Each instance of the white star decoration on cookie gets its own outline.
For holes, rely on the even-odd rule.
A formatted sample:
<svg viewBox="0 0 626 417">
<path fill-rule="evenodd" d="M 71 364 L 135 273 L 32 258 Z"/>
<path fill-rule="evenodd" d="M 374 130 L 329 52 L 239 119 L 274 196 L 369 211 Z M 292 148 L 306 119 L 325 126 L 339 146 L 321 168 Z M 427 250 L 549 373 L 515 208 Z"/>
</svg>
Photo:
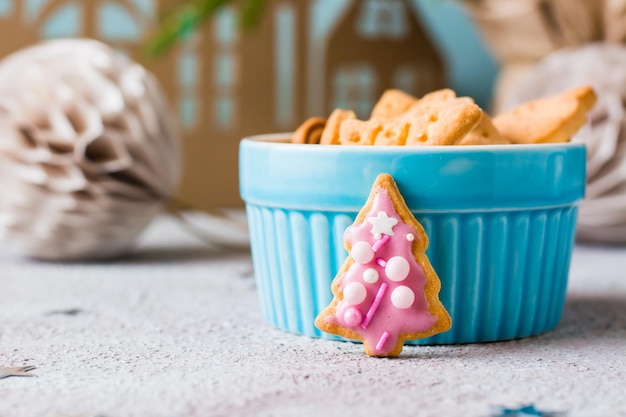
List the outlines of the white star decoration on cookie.
<svg viewBox="0 0 626 417">
<path fill-rule="evenodd" d="M 367 219 L 369 223 L 373 226 L 371 230 L 372 235 L 378 239 L 384 234 L 391 236 L 395 235 L 394 234 L 392 228 L 398 223 L 398 219 L 388 217 L 387 213 L 381 210 L 376 217 L 368 217 Z"/>
</svg>

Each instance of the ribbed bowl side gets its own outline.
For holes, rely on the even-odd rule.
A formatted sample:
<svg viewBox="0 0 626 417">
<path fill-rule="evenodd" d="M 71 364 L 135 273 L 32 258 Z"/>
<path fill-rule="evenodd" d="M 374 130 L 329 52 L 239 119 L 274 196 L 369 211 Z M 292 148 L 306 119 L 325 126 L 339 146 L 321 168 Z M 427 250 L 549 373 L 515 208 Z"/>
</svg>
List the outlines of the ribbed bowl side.
<svg viewBox="0 0 626 417">
<path fill-rule="evenodd" d="M 541 333 L 551 329 L 558 324 L 562 312 L 574 238 L 577 206 L 546 209 L 486 213 L 440 214 L 418 216 L 430 238 L 428 255 L 442 282 L 440 298 L 452 317 L 452 328 L 447 332 L 425 339 L 407 342 L 411 344 L 440 344 L 482 342 L 518 338 Z"/>
<path fill-rule="evenodd" d="M 332 298 L 330 286 L 336 273 L 347 254 L 343 247 L 343 232 L 353 221 L 353 217 L 346 214 L 307 212 L 269 208 L 248 204 L 246 207 L 250 230 L 251 247 L 257 285 L 263 311 L 266 321 L 281 329 L 313 337 L 337 338 L 320 331 L 314 325 L 314 319 L 321 310 L 326 307 Z"/>
<path fill-rule="evenodd" d="M 430 239 L 428 255 L 442 282 L 440 298 L 452 316 L 453 327 L 448 332 L 408 344 L 450 344 L 502 340 L 528 336 L 546 331 L 557 325 L 562 311 L 573 243 L 577 208 L 573 206 L 547 209 L 477 213 L 419 213 L 415 216 L 423 224 Z M 252 252 L 258 290 L 265 319 L 279 329 L 314 337 L 336 338 L 316 330 L 313 323 L 316 316 L 332 299 L 330 283 L 347 255 L 343 247 L 343 232 L 351 224 L 357 213 L 327 213 L 277 209 L 248 204 L 247 211 L 249 221 Z"/>
</svg>

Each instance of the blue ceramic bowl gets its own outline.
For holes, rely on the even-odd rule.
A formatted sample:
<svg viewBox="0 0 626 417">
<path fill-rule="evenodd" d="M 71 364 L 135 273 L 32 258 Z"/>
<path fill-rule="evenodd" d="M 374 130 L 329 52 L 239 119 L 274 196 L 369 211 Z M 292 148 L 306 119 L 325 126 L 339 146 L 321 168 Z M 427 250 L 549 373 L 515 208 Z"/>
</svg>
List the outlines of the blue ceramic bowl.
<svg viewBox="0 0 626 417">
<path fill-rule="evenodd" d="M 250 230 L 252 253 L 258 288 L 266 320 L 280 329 L 313 337 L 337 338 L 320 332 L 314 325 L 315 316 L 332 300 L 330 284 L 347 255 L 343 245 L 343 232 L 351 224 L 364 203 L 378 174 L 387 173 L 393 176 L 410 209 L 425 228 L 430 240 L 427 254 L 442 283 L 440 298 L 452 317 L 452 328 L 447 332 L 410 344 L 444 344 L 492 341 L 524 337 L 552 329 L 559 322 L 564 302 L 578 207 L 585 190 L 585 150 L 583 145 L 567 144 L 439 147 L 358 147 L 290 144 L 288 134 L 246 138 L 240 144 L 240 193 L 246 204 Z"/>
</svg>

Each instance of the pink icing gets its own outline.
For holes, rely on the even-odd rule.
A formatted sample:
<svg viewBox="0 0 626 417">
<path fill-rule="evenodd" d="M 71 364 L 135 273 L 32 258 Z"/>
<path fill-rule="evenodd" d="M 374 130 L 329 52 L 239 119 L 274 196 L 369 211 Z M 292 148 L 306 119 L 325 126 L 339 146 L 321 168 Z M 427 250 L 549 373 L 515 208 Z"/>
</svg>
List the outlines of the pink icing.
<svg viewBox="0 0 626 417">
<path fill-rule="evenodd" d="M 388 235 L 384 235 L 374 243 L 372 247 L 373 251 L 376 252 L 386 243 L 387 243 L 390 238 L 390 236 Z"/>
<path fill-rule="evenodd" d="M 350 226 L 343 235 L 353 248 L 356 244 L 363 246 L 365 242 L 375 249 L 376 257 L 364 263 L 353 263 L 341 278 L 340 287 L 342 293 L 349 284 L 358 282 L 366 288 L 365 299 L 358 305 L 350 305 L 344 300 L 340 301 L 333 316 L 327 317 L 328 321 L 347 328 L 360 335 L 372 354 L 384 356 L 394 350 L 401 334 L 422 332 L 430 329 L 436 323 L 437 317 L 429 313 L 429 304 L 423 289 L 427 281 L 422 268 L 413 255 L 412 248 L 413 242 L 407 239 L 407 235 L 418 236 L 417 232 L 409 225 L 403 222 L 397 213 L 386 189 L 379 188 L 366 218 L 381 218 L 381 212 L 398 221 L 392 227 L 393 235 L 379 234 L 380 229 L 374 230 L 371 222 L 367 221 Z M 396 282 L 387 276 L 385 268 L 389 260 L 397 256 L 408 260 L 408 273 L 405 278 Z M 404 285 L 414 292 L 416 298 L 408 308 L 398 308 L 391 302 L 391 296 L 396 288 Z M 378 282 L 368 283 L 363 278 L 364 272 L 370 268 L 377 270 L 379 277 Z M 363 321 L 358 323 L 355 316 L 365 317 Z M 393 271 L 402 277 L 403 272 Z M 384 238 L 385 242 L 379 243 Z M 353 309 L 358 310 L 358 315 Z"/>
<path fill-rule="evenodd" d="M 388 284 L 384 281 L 380 286 L 376 294 L 376 296 L 367 313 L 364 321 L 362 322 L 361 327 L 364 329 L 366 329 L 372 319 L 378 308 L 383 298 L 388 287 Z"/>
<path fill-rule="evenodd" d="M 384 331 L 376 345 L 376 349 L 380 351 L 382 351 L 390 335 L 389 332 L 385 331 Z"/>
</svg>

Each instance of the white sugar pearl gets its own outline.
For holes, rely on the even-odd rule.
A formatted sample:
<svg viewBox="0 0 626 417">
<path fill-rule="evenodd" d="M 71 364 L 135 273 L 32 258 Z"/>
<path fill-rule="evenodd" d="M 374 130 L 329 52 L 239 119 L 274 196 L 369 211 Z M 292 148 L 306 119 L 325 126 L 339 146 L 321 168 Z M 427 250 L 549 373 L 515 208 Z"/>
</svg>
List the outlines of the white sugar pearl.
<svg viewBox="0 0 626 417">
<path fill-rule="evenodd" d="M 362 313 L 356 308 L 354 307 L 350 307 L 345 311 L 344 315 L 344 319 L 345 323 L 349 326 L 357 326 L 361 324 L 363 319 Z"/>
<path fill-rule="evenodd" d="M 364 241 L 361 241 L 354 244 L 351 251 L 351 256 L 357 263 L 362 264 L 367 264 L 372 260 L 374 256 L 374 252 L 370 244 Z"/>
<path fill-rule="evenodd" d="M 406 237 L 407 241 L 411 241 L 411 242 L 415 240 L 415 236 L 412 234 L 410 233 L 406 235 Z"/>
<path fill-rule="evenodd" d="M 390 280 L 397 282 L 404 280 L 408 276 L 410 268 L 409 262 L 405 258 L 401 256 L 395 256 L 388 260 L 385 269 L 385 273 Z"/>
<path fill-rule="evenodd" d="M 353 305 L 357 305 L 361 303 L 365 300 L 367 294 L 367 290 L 363 284 L 356 282 L 354 282 L 347 285 L 344 289 L 343 296 L 344 294 L 344 299 L 348 304 Z"/>
<path fill-rule="evenodd" d="M 369 268 L 363 272 L 363 279 L 366 283 L 373 284 L 377 282 L 379 278 L 379 275 L 377 270 L 373 268 Z"/>
<path fill-rule="evenodd" d="M 415 300 L 415 294 L 409 287 L 405 286 L 399 286 L 392 291 L 391 298 L 392 303 L 396 308 L 401 309 L 406 309 L 412 306 Z"/>
</svg>

